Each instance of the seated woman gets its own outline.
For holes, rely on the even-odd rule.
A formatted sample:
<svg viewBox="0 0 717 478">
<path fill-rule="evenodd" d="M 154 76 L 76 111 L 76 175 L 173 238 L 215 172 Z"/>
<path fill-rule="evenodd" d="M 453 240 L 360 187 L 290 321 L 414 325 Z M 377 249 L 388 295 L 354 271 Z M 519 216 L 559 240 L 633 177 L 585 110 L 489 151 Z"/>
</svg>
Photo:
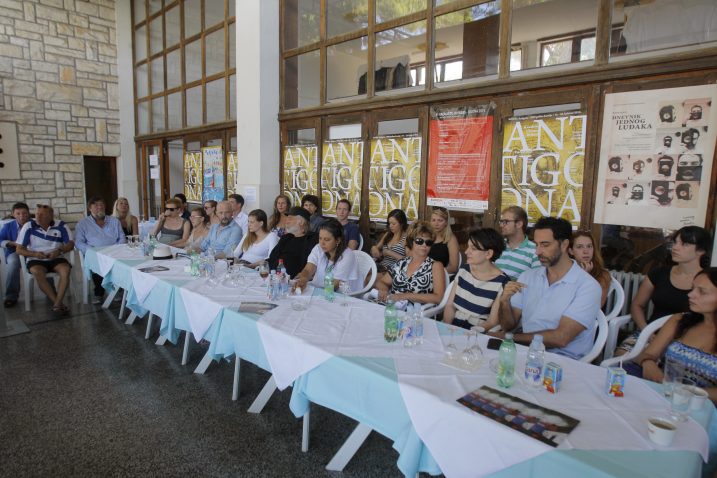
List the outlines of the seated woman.
<svg viewBox="0 0 717 478">
<path fill-rule="evenodd" d="M 189 220 L 192 226 L 192 230 L 189 237 L 184 243 L 179 245 L 178 247 L 184 247 L 189 252 L 196 251 L 201 253 L 201 244 L 203 240 L 207 235 L 211 226 L 209 217 L 204 208 L 200 207 L 196 207 L 191 211 Z"/>
<path fill-rule="evenodd" d="M 453 234 L 449 222 L 450 218 L 448 210 L 442 207 L 433 207 L 430 223 L 436 235 L 436 240 L 431 248 L 430 257 L 442 263 L 449 274 L 454 274 L 458 271 L 459 261 L 459 245 L 457 239 Z"/>
<path fill-rule="evenodd" d="M 321 208 L 320 199 L 315 195 L 308 194 L 303 196 L 301 200 L 303 208 L 307 210 L 311 215 L 310 222 L 310 228 L 312 232 L 318 232 L 321 224 L 325 221 L 325 217 L 321 213 Z"/>
<path fill-rule="evenodd" d="M 114 204 L 113 211 L 113 216 L 120 220 L 122 230 L 125 235 L 139 235 L 139 229 L 137 217 L 131 214 L 128 200 L 124 197 L 118 197 Z"/>
<path fill-rule="evenodd" d="M 601 309 L 605 305 L 611 282 L 611 277 L 608 271 L 605 269 L 603 260 L 599 250 L 595 248 L 595 242 L 590 232 L 584 231 L 578 231 L 573 234 L 568 251 L 570 256 L 587 272 L 600 284 L 602 290 L 601 303 Z"/>
<path fill-rule="evenodd" d="M 164 213 L 160 214 L 159 218 L 151 234 L 156 235 L 159 242 L 165 244 L 175 247 L 179 247 L 186 242 L 190 233 L 190 223 L 181 217 L 182 205 L 179 199 L 173 198 L 166 201 L 166 208 Z"/>
<path fill-rule="evenodd" d="M 487 331 L 499 324 L 499 299 L 505 284 L 511 279 L 493 263 L 500 257 L 505 248 L 505 241 L 499 233 L 491 228 L 473 230 L 470 234 L 466 250 L 467 263 L 461 267 L 456 276 L 450 296 L 443 313 L 443 321 L 469 330 L 476 325 L 482 327 Z"/>
<path fill-rule="evenodd" d="M 406 243 L 408 250 L 408 255 L 397 263 L 377 281 L 375 286 L 378 291 L 378 300 L 385 301 L 388 297 L 397 302 L 404 300 L 414 303 L 428 304 L 429 303 L 438 304 L 441 300 L 445 291 L 445 271 L 442 263 L 432 260 L 428 255 L 435 236 L 432 227 L 425 221 L 416 221 L 409 229 L 406 236 Z"/>
<path fill-rule="evenodd" d="M 401 209 L 394 209 L 388 214 L 387 221 L 388 229 L 381 238 L 376 245 L 371 248 L 371 255 L 378 263 L 378 268 L 380 273 L 384 273 L 393 267 L 395 264 L 406 256 L 406 231 L 408 227 L 408 222 L 406 214 Z"/>
<path fill-rule="evenodd" d="M 359 290 L 363 284 L 359 278 L 358 265 L 353 251 L 347 248 L 342 225 L 335 219 L 329 217 L 319 228 L 319 242 L 312 250 L 308 258 L 306 266 L 296 277 L 296 287 L 304 290 L 309 282 L 315 287 L 323 288 L 325 275 L 328 271 L 332 271 L 334 280 L 334 289 L 337 290 L 341 281 L 348 282 L 352 290 Z"/>
<path fill-rule="evenodd" d="M 692 289 L 689 293 L 689 312 L 675 314 L 666 322 L 646 349 L 633 362 L 640 365 L 643 378 L 661 383 L 663 377 L 663 372 L 657 362 L 663 357 L 679 364 L 684 368 L 686 377 L 694 381 L 697 386 L 706 388 L 713 403 L 717 401 L 717 267 L 711 267 L 700 272 L 695 276 Z"/>
<path fill-rule="evenodd" d="M 208 200 L 203 203 L 203 208 L 209 218 L 209 222 L 210 226 L 220 222 L 220 219 L 216 213 L 217 201 L 213 200 Z"/>
<path fill-rule="evenodd" d="M 281 194 L 275 198 L 273 212 L 268 224 L 269 231 L 276 233 L 279 238 L 284 234 L 289 223 L 288 213 L 291 208 L 291 202 L 288 196 Z"/>
<path fill-rule="evenodd" d="M 256 267 L 268 259 L 271 252 L 278 242 L 280 238 L 273 232 L 269 232 L 267 224 L 268 222 L 266 213 L 260 209 L 255 209 L 248 214 L 248 232 L 243 237 L 234 251 L 234 257 L 238 259 L 240 263 L 252 268 Z"/>
<path fill-rule="evenodd" d="M 630 351 L 634 345 L 641 330 L 654 320 L 662 316 L 689 311 L 688 295 L 695 275 L 704 267 L 709 266 L 712 241 L 709 232 L 698 226 L 686 226 L 673 233 L 672 238 L 671 259 L 675 265 L 656 268 L 649 272 L 642 282 L 631 304 L 630 311 L 632 319 L 637 327 L 637 331 L 622 342 L 615 352 L 616 357 L 622 355 Z M 653 303 L 653 312 L 648 319 L 646 312 L 649 301 Z"/>
</svg>

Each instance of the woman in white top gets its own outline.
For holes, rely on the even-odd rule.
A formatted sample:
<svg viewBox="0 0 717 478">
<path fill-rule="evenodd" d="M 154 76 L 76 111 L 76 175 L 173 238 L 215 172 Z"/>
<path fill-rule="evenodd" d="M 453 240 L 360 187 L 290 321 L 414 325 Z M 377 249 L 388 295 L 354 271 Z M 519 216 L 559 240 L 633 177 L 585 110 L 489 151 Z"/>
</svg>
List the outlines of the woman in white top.
<svg viewBox="0 0 717 478">
<path fill-rule="evenodd" d="M 342 225 L 336 219 L 330 218 L 319 227 L 319 243 L 312 249 L 305 267 L 296 277 L 297 281 L 296 286 L 303 290 L 309 282 L 316 287 L 323 288 L 325 275 L 331 269 L 334 280 L 334 289 L 337 289 L 341 281 L 347 282 L 352 290 L 359 290 L 362 285 L 358 272 L 358 265 L 353 251 L 347 248 Z"/>
<path fill-rule="evenodd" d="M 191 211 L 189 220 L 192 226 L 192 230 L 189 237 L 185 243 L 176 247 L 183 247 L 190 253 L 193 251 L 201 252 L 201 243 L 207 235 L 211 226 L 209 217 L 207 214 L 205 209 L 200 207 L 196 207 Z"/>
<path fill-rule="evenodd" d="M 268 259 L 270 253 L 279 241 L 277 234 L 268 230 L 266 213 L 262 209 L 257 209 L 250 212 L 248 216 L 248 233 L 244 235 L 242 239 L 234 251 L 234 257 L 239 258 L 239 262 L 252 268 L 257 266 Z"/>
</svg>

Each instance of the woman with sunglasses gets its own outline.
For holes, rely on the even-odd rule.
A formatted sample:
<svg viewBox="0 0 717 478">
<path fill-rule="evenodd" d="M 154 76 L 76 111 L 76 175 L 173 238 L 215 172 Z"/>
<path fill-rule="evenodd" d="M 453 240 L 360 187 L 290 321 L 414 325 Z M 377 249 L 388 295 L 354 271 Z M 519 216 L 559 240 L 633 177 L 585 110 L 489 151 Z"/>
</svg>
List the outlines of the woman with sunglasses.
<svg viewBox="0 0 717 478">
<path fill-rule="evenodd" d="M 190 223 L 181 217 L 182 205 L 179 199 L 173 198 L 166 201 L 165 212 L 161 214 L 151 234 L 156 235 L 159 242 L 165 244 L 175 247 L 181 247 L 188 239 L 190 232 Z"/>
<path fill-rule="evenodd" d="M 490 228 L 473 230 L 470 234 L 466 250 L 466 263 L 458 272 L 450 296 L 443 313 L 443 321 L 469 330 L 476 325 L 482 327 L 487 331 L 499 324 L 499 301 L 503 288 L 510 278 L 497 267 L 494 263 L 500 256 L 505 249 L 505 241 L 498 232 Z"/>
<path fill-rule="evenodd" d="M 389 297 L 396 302 L 404 300 L 414 303 L 429 303 L 438 304 L 441 300 L 445 291 L 445 271 L 443 265 L 429 257 L 429 251 L 434 242 L 435 235 L 430 225 L 424 221 L 416 221 L 408 230 L 406 236 L 406 244 L 409 252 L 404 259 L 400 260 L 385 274 L 376 283 L 379 301 L 386 301 Z"/>
<path fill-rule="evenodd" d="M 196 207 L 191 211 L 189 221 L 192 227 L 191 233 L 185 243 L 179 245 L 178 247 L 184 247 L 188 252 L 197 251 L 201 251 L 201 244 L 203 240 L 207 235 L 211 226 L 209 217 L 203 207 Z"/>
<path fill-rule="evenodd" d="M 204 202 L 203 207 L 204 210 L 209 219 L 210 226 L 219 223 L 220 219 L 216 213 L 217 203 L 215 200 L 208 200 Z"/>
<path fill-rule="evenodd" d="M 611 276 L 604 266 L 604 262 L 599 250 L 595 248 L 595 242 L 590 232 L 586 231 L 578 231 L 573 234 L 568 251 L 570 256 L 587 272 L 599 283 L 602 289 L 601 307 L 604 307 L 611 282 Z"/>
</svg>

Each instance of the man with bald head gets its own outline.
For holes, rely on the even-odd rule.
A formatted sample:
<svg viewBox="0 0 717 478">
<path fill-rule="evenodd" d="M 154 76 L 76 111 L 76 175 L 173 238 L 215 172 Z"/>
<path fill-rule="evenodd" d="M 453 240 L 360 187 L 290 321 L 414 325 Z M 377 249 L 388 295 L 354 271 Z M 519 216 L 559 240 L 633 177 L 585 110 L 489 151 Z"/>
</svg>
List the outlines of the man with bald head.
<svg viewBox="0 0 717 478">
<path fill-rule="evenodd" d="M 217 204 L 216 213 L 221 222 L 213 225 L 201 244 L 201 250 L 205 252 L 210 249 L 213 249 L 218 257 L 230 257 L 242 238 L 243 233 L 241 228 L 233 219 L 233 206 L 227 201 L 222 201 Z"/>
</svg>

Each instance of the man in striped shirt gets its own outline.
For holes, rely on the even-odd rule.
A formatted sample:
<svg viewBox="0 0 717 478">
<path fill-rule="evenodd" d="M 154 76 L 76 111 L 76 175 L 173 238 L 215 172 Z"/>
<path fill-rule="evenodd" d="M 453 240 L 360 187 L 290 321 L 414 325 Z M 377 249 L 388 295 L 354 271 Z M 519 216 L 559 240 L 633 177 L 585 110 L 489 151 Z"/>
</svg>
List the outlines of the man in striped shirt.
<svg viewBox="0 0 717 478">
<path fill-rule="evenodd" d="M 525 210 L 518 206 L 510 206 L 502 211 L 499 223 L 502 235 L 506 241 L 506 249 L 494 264 L 513 280 L 516 280 L 523 271 L 540 267 L 541 265 L 536 254 L 536 244 L 529 240 L 526 234 L 528 222 L 527 214 Z"/>
<path fill-rule="evenodd" d="M 47 205 L 38 205 L 35 214 L 35 219 L 28 221 L 20 230 L 17 241 L 17 253 L 27 258 L 27 269 L 34 277 L 39 287 L 53 303 L 52 310 L 56 315 L 67 315 L 69 310 L 63 303 L 64 296 L 69 286 L 70 270 L 71 266 L 62 255 L 73 250 L 74 244 L 70 230 L 63 221 L 53 221 L 53 209 Z M 60 278 L 56 293 L 48 281 L 46 274 L 54 271 Z"/>
</svg>

